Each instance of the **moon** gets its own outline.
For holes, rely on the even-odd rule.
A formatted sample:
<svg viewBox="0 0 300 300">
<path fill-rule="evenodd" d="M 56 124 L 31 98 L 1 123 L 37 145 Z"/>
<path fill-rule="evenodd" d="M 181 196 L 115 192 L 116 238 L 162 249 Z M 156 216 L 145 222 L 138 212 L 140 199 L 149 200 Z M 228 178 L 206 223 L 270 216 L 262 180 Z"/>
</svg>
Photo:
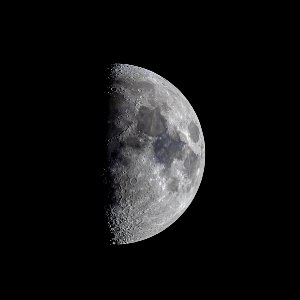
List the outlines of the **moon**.
<svg viewBox="0 0 300 300">
<path fill-rule="evenodd" d="M 105 113 L 105 166 L 102 171 L 102 180 L 105 184 L 104 217 L 104 225 L 108 233 L 107 242 L 111 244 L 128 244 L 145 240 L 165 230 L 181 216 L 193 200 L 199 188 L 203 176 L 205 160 L 205 146 L 203 134 L 199 120 L 193 108 L 183 94 L 167 80 L 151 71 L 140 67 L 126 64 L 113 64 L 107 70 L 107 82 L 105 86 L 104 106 L 108 108 Z"/>
</svg>

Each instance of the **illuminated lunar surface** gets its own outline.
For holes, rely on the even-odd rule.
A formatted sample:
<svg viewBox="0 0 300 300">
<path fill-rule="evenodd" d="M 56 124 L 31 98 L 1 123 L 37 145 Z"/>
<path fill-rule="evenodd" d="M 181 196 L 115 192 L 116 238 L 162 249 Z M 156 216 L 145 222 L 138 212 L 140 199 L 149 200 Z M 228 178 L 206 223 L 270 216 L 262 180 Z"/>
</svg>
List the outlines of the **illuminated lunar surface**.
<svg viewBox="0 0 300 300">
<path fill-rule="evenodd" d="M 105 227 L 109 233 L 106 237 L 110 244 L 126 244 L 141 241 L 151 237 L 161 232 L 177 220 L 191 203 L 199 188 L 204 171 L 205 151 L 204 140 L 202 130 L 196 114 L 189 102 L 179 90 L 164 78 L 148 70 L 136 66 L 120 64 L 114 64 L 109 68 L 107 89 L 104 97 L 108 110 L 106 117 L 107 126 L 105 143 L 106 151 L 106 166 L 102 173 L 106 185 L 104 209 L 104 215 Z"/>
</svg>

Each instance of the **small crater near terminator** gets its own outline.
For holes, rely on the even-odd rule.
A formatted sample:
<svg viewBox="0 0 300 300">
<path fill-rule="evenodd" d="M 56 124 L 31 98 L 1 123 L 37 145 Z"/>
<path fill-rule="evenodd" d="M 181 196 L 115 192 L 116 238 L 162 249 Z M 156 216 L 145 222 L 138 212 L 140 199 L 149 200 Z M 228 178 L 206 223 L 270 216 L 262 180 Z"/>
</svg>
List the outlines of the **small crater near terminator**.
<svg viewBox="0 0 300 300">
<path fill-rule="evenodd" d="M 136 177 L 132 177 L 130 180 L 130 184 L 133 185 L 135 185 L 137 182 L 137 178 Z"/>
</svg>

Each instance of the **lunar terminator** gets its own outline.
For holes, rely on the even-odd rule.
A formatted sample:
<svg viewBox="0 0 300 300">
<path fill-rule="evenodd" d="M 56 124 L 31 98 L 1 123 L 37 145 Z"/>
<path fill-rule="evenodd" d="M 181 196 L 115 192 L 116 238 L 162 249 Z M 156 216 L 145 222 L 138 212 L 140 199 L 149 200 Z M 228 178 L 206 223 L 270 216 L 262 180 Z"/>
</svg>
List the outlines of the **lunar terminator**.
<svg viewBox="0 0 300 300">
<path fill-rule="evenodd" d="M 196 114 L 189 102 L 179 90 L 164 78 L 148 70 L 136 66 L 120 64 L 115 64 L 110 66 L 107 74 L 108 78 L 104 100 L 108 110 L 106 117 L 107 128 L 105 145 L 106 159 L 106 167 L 102 174 L 106 183 L 104 210 L 105 225 L 108 233 L 107 238 L 111 244 L 126 244 L 141 241 L 151 237 L 163 231 L 178 219 L 194 199 L 200 185 L 204 171 L 205 153 L 204 139 L 200 123 Z"/>
</svg>

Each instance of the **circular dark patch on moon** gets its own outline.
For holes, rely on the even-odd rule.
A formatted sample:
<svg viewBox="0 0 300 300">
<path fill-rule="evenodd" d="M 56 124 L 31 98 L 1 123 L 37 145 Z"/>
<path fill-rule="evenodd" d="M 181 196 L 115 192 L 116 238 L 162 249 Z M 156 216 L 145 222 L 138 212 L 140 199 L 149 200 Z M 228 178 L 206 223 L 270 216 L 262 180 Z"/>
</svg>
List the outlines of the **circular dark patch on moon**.
<svg viewBox="0 0 300 300">
<path fill-rule="evenodd" d="M 193 142 L 195 143 L 199 141 L 199 137 L 200 133 L 198 126 L 193 121 L 191 122 L 190 123 L 188 127 L 189 135 Z"/>
</svg>

